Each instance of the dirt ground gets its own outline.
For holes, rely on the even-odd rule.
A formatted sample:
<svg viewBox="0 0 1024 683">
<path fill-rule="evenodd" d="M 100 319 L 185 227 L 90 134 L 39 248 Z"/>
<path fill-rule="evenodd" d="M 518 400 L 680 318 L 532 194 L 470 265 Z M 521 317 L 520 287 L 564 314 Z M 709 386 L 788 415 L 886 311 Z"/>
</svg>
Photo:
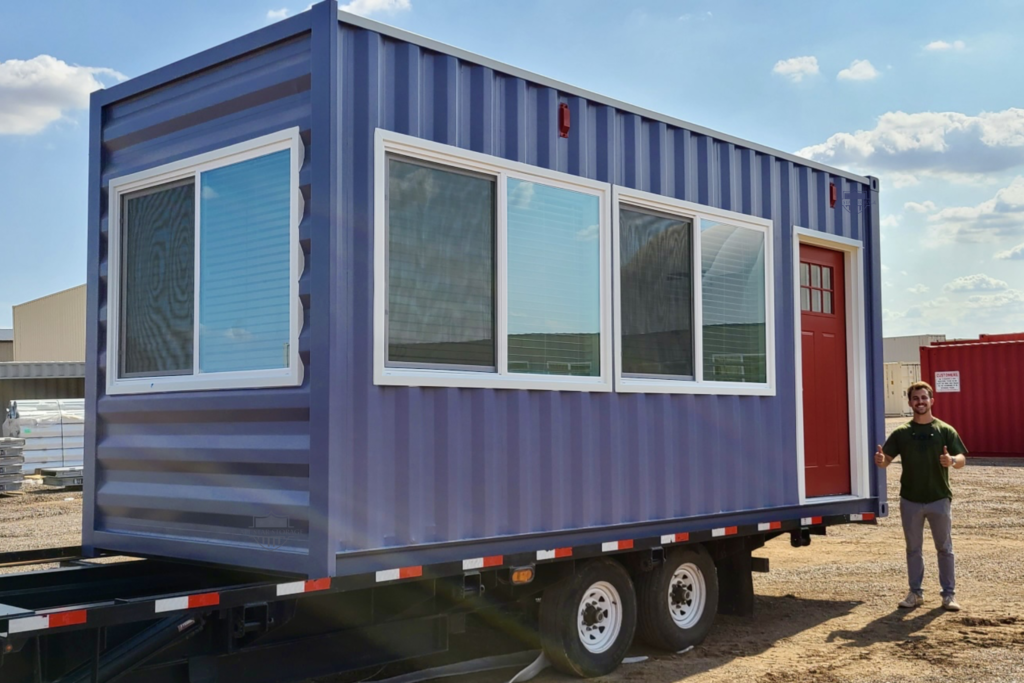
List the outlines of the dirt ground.
<svg viewBox="0 0 1024 683">
<path fill-rule="evenodd" d="M 792 549 L 786 536 L 774 540 L 756 554 L 770 559 L 771 572 L 755 575 L 756 611 L 754 618 L 719 617 L 706 643 L 685 654 L 668 655 L 635 647 L 631 655 L 649 657 L 645 662 L 624 665 L 603 681 L 627 683 L 731 683 L 735 681 L 759 683 L 985 682 L 994 683 L 1024 682 L 1024 461 L 971 460 L 966 468 L 953 473 L 954 544 L 957 561 L 957 594 L 964 611 L 954 614 L 941 611 L 934 554 L 926 551 L 925 606 L 912 611 L 898 610 L 895 604 L 907 593 L 903 543 L 896 505 L 900 470 L 898 462 L 889 469 L 889 499 L 896 515 L 879 521 L 878 525 L 849 525 L 831 528 L 827 537 L 814 537 L 810 548 Z M 0 497 L 0 551 L 79 544 L 81 493 L 49 490 L 33 485 L 22 495 Z M 454 683 L 500 683 L 509 679 L 515 670 L 446 679 Z M 570 680 L 549 669 L 534 680 L 543 683 Z"/>
</svg>

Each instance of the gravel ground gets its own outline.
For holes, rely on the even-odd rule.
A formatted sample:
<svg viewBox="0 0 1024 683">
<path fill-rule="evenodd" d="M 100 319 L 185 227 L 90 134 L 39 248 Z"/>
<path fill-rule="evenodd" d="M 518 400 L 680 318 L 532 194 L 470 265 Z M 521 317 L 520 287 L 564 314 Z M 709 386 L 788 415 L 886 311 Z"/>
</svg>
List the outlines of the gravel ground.
<svg viewBox="0 0 1024 683">
<path fill-rule="evenodd" d="M 934 554 L 927 554 L 925 606 L 909 612 L 895 608 L 906 591 L 902 536 L 898 515 L 880 520 L 878 525 L 849 525 L 831 528 L 827 537 L 814 537 L 810 548 L 791 549 L 786 536 L 773 541 L 756 554 L 770 559 L 771 573 L 755 574 L 756 610 L 754 618 L 719 617 L 710 637 L 700 647 L 681 655 L 666 655 L 637 646 L 632 654 L 649 657 L 644 663 L 626 664 L 603 680 L 626 683 L 730 683 L 737 681 L 760 683 L 849 683 L 916 682 L 1024 683 L 1024 529 L 1024 461 L 971 460 L 967 468 L 954 472 L 954 542 L 957 559 L 958 599 L 965 609 L 956 615 L 940 609 Z M 49 546 L 76 545 L 80 542 L 81 492 L 55 490 L 30 483 L 21 495 L 0 496 L 0 552 Z M 446 679 L 454 683 L 502 683 L 512 675 L 509 671 Z M 899 463 L 889 469 L 889 501 L 898 503 Z M 570 680 L 549 670 L 534 680 L 540 683 Z"/>
</svg>

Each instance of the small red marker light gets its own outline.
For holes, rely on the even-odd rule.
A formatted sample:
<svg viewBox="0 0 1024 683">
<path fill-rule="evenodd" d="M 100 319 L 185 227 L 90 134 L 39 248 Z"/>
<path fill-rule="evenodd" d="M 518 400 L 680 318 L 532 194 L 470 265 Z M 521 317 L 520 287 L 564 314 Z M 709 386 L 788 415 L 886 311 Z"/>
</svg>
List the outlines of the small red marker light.
<svg viewBox="0 0 1024 683">
<path fill-rule="evenodd" d="M 834 208 L 837 200 L 837 189 L 835 183 L 830 183 L 829 192 L 830 208 Z"/>
<path fill-rule="evenodd" d="M 567 139 L 571 125 L 570 110 L 566 103 L 560 103 L 559 108 L 558 127 L 559 125 L 559 136 Z"/>
</svg>

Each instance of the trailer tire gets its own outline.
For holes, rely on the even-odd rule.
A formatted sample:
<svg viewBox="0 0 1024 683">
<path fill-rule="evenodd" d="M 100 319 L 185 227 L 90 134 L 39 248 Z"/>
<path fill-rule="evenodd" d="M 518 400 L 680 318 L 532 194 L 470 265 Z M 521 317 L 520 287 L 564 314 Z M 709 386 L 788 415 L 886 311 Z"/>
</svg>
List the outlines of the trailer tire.
<svg viewBox="0 0 1024 683">
<path fill-rule="evenodd" d="M 620 564 L 606 557 L 585 563 L 573 576 L 563 579 L 545 590 L 541 598 L 539 626 L 544 651 L 555 667 L 566 674 L 584 678 L 602 676 L 615 670 L 621 662 L 632 642 L 636 626 L 637 612 L 636 597 L 630 576 Z"/>
<path fill-rule="evenodd" d="M 653 647 L 674 652 L 701 643 L 709 633 L 716 615 L 719 595 L 716 566 L 704 546 L 678 548 L 667 555 L 665 561 L 637 578 L 638 623 L 637 632 L 642 640 Z"/>
</svg>

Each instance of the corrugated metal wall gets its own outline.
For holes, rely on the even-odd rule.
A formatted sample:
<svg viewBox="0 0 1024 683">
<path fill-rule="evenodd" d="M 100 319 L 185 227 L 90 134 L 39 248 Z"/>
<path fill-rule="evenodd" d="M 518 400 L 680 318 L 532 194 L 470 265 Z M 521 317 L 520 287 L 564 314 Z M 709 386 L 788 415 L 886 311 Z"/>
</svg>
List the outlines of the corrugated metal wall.
<svg viewBox="0 0 1024 683">
<path fill-rule="evenodd" d="M 14 347 L 14 361 L 68 361 L 81 362 L 85 360 L 86 302 L 86 284 L 27 302 L 13 307 Z"/>
<path fill-rule="evenodd" d="M 87 480 L 83 542 L 89 546 L 304 572 L 307 566 L 309 512 L 310 408 L 309 377 L 319 369 L 310 361 L 308 327 L 300 334 L 300 356 L 306 367 L 304 386 L 284 389 L 104 396 L 106 353 L 106 279 L 106 193 L 110 179 L 295 126 L 300 128 L 308 150 L 299 181 L 307 198 L 309 193 L 309 163 L 319 152 L 309 144 L 311 114 L 309 18 L 306 14 L 93 97 L 93 228 L 96 239 L 90 246 L 90 286 L 96 290 L 92 327 L 86 448 Z M 260 532 L 269 517 L 286 518 L 288 531 Z M 299 292 L 305 305 L 309 307 L 309 259 Z M 309 221 L 304 217 L 299 230 L 304 249 L 310 250 Z"/>
<path fill-rule="evenodd" d="M 871 210 L 845 210 L 843 200 L 829 208 L 829 183 L 835 183 L 841 198 L 870 188 L 850 180 L 550 88 L 344 23 L 340 29 L 342 202 L 341 207 L 343 309 L 353 313 L 332 351 L 345 359 L 341 465 L 331 482 L 341 490 L 340 552 L 554 531 L 798 505 L 795 429 L 792 227 L 796 225 L 866 242 L 868 271 L 867 322 L 869 385 L 872 434 L 879 433 L 882 407 L 877 278 L 878 259 L 869 228 Z M 772 397 L 598 394 L 566 392 L 376 387 L 372 379 L 373 143 L 377 127 L 526 163 L 774 220 L 775 318 L 778 396 Z M 567 140 L 557 136 L 556 114 L 563 101 L 571 108 L 572 130 Z"/>
<path fill-rule="evenodd" d="M 9 362 L 14 360 L 13 351 L 13 341 L 0 341 L 0 362 Z"/>
<path fill-rule="evenodd" d="M 924 347 L 922 351 L 921 378 L 936 388 L 936 372 L 959 372 L 959 391 L 936 391 L 933 412 L 936 417 L 952 425 L 959 432 L 971 456 L 1024 456 L 1024 422 L 1021 418 L 1021 407 L 1024 403 L 1024 340 L 986 343 L 961 343 Z"/>
</svg>

